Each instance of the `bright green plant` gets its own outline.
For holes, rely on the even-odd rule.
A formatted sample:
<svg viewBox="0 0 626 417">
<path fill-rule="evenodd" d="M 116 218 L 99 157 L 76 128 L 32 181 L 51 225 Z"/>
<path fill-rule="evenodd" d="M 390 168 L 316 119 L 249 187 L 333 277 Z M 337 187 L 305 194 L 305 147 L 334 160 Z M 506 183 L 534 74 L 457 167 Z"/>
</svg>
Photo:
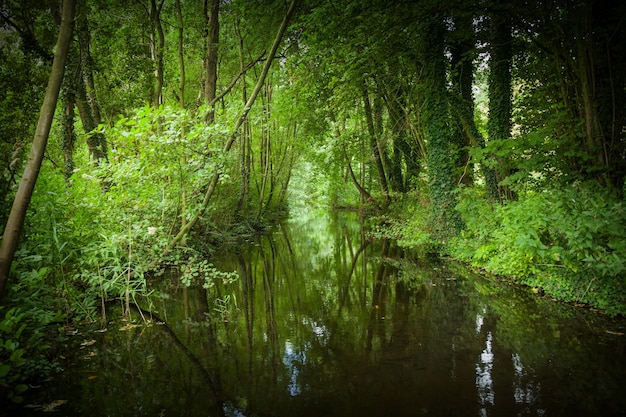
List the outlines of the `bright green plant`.
<svg viewBox="0 0 626 417">
<path fill-rule="evenodd" d="M 597 183 L 579 183 L 574 186 L 542 192 L 528 192 L 519 199 L 504 206 L 494 205 L 481 199 L 472 191 L 466 192 L 459 207 L 468 228 L 452 243 L 452 254 L 458 258 L 484 268 L 490 272 L 510 276 L 524 283 L 541 288 L 561 299 L 588 303 L 614 314 L 623 312 L 626 293 L 626 283 L 623 278 L 626 267 L 626 215 L 623 208 L 623 201 Z"/>
</svg>

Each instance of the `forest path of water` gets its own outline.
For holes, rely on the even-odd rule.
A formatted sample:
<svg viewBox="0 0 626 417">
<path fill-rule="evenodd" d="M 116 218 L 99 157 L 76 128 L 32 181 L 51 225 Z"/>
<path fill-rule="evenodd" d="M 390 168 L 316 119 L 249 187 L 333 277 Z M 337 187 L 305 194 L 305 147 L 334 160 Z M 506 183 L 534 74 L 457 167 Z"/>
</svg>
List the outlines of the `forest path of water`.
<svg viewBox="0 0 626 417">
<path fill-rule="evenodd" d="M 239 278 L 234 283 L 217 285 L 207 290 L 196 284 L 185 288 L 174 275 L 161 281 L 155 290 L 163 296 L 155 298 L 156 313 L 163 322 L 144 323 L 136 312 L 132 324 L 120 322 L 119 311 L 113 308 L 107 332 L 82 332 L 68 341 L 79 353 L 68 359 L 65 371 L 47 386 L 31 393 L 30 407 L 18 410 L 21 415 L 42 415 L 42 406 L 67 416 L 377 416 L 389 415 L 538 416 L 570 415 L 583 416 L 625 415 L 626 372 L 624 322 L 535 296 L 524 288 L 498 283 L 442 261 L 419 259 L 396 247 L 393 242 L 370 241 L 356 219 L 319 217 L 285 223 L 247 246 L 221 254 L 214 264 L 222 271 L 237 271 Z"/>
</svg>

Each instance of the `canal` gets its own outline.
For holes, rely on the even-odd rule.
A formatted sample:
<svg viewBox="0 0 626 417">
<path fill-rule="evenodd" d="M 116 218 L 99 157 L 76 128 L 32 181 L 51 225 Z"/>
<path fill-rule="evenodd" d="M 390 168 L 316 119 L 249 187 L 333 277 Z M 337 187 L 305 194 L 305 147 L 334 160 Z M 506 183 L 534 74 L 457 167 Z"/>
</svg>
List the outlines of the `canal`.
<svg viewBox="0 0 626 417">
<path fill-rule="evenodd" d="M 69 354 L 64 360 L 65 371 L 40 389 L 34 389 L 16 415 L 44 415 L 43 410 L 66 416 L 427 416 L 597 416 L 626 415 L 626 372 L 624 322 L 536 295 L 527 289 L 472 272 L 450 261 L 420 256 L 398 248 L 393 242 L 370 239 L 355 215 L 313 215 L 291 220 L 240 247 L 216 255 L 211 261 L 220 272 L 236 272 L 237 277 L 220 275 L 209 284 L 200 278 L 187 287 L 176 272 L 151 280 L 154 315 L 133 311 L 131 322 L 121 320 L 121 308 L 113 306 L 108 313 L 106 331 L 84 329 L 68 339 Z M 209 269 L 203 263 L 200 276 Z"/>
</svg>

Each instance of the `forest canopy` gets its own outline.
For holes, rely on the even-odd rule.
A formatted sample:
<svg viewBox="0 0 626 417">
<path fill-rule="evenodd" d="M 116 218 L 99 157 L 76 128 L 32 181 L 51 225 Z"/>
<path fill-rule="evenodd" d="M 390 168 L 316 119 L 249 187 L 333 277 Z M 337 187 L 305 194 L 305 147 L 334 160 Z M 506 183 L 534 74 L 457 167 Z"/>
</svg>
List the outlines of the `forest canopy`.
<svg viewBox="0 0 626 417">
<path fill-rule="evenodd" d="M 55 55 L 65 6 L 75 9 L 62 83 L 37 183 L 28 206 L 15 255 L 0 259 L 6 270 L 0 277 L 7 305 L 32 311 L 35 295 L 51 301 L 37 322 L 98 319 L 101 302 L 118 297 L 149 304 L 146 278 L 172 266 L 210 278 L 221 276 L 207 263 L 213 250 L 236 236 L 254 233 L 291 212 L 323 207 L 359 209 L 369 216 L 372 236 L 397 238 L 400 245 L 449 256 L 540 289 L 564 300 L 585 303 L 613 314 L 626 313 L 626 217 L 623 209 L 626 170 L 626 3 L 609 0 L 492 1 L 274 0 L 130 0 L 44 2 L 3 0 L 0 4 L 0 224 L 8 222 L 24 172 Z"/>
</svg>

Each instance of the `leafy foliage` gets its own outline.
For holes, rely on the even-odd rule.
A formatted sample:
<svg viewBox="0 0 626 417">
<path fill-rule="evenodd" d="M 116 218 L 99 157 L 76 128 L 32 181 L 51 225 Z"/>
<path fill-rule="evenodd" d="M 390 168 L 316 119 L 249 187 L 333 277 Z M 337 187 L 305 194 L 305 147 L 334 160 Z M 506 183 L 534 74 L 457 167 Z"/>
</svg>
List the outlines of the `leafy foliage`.
<svg viewBox="0 0 626 417">
<path fill-rule="evenodd" d="M 624 243 L 626 220 L 622 201 L 611 192 L 594 183 L 583 183 L 564 189 L 547 192 L 530 192 L 517 202 L 511 202 L 504 206 L 493 206 L 467 192 L 459 207 L 468 228 L 453 243 L 453 254 L 490 272 L 514 277 L 521 282 L 542 288 L 547 292 L 565 300 L 582 302 L 599 307 L 612 314 L 623 314 L 625 283 L 623 279 L 625 271 L 626 247 Z"/>
</svg>

